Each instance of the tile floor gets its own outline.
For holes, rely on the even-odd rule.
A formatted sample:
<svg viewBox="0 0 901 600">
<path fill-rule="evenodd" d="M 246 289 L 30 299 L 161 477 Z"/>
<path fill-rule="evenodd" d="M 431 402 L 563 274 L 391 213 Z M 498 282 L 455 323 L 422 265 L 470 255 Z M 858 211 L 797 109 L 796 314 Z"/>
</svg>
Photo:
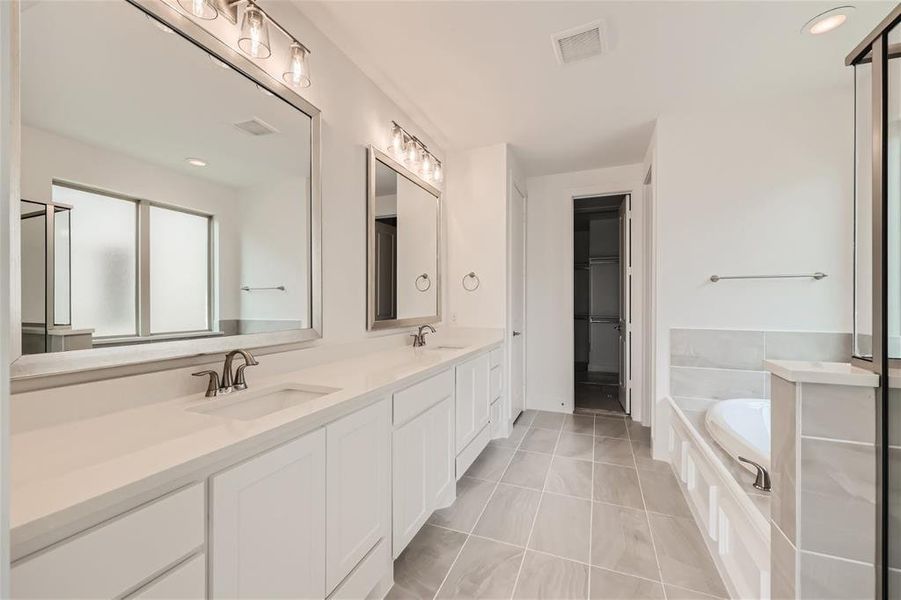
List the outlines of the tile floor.
<svg viewBox="0 0 901 600">
<path fill-rule="evenodd" d="M 439 598 L 600 599 L 704 600 L 726 597 L 726 591 L 668 464 L 651 460 L 649 431 L 624 417 L 588 416 L 526 411 L 518 420 L 509 439 L 492 441 L 458 484 L 457 499 L 450 507 L 436 511 L 395 563 L 395 584 L 387 597 L 425 599 Z"/>
</svg>

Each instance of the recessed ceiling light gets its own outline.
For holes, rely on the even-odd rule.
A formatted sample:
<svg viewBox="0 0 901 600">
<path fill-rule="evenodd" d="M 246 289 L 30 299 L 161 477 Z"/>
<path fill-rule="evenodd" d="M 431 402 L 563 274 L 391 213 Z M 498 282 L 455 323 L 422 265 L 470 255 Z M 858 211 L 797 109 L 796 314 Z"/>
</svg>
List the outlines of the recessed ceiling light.
<svg viewBox="0 0 901 600">
<path fill-rule="evenodd" d="M 222 61 L 214 56 L 210 54 L 208 55 L 211 62 L 216 66 L 225 70 L 232 68 L 228 64 Z"/>
<path fill-rule="evenodd" d="M 197 167 L 203 167 L 207 166 L 207 162 L 201 159 L 197 158 L 185 158 L 186 162 L 191 165 Z"/>
<path fill-rule="evenodd" d="M 160 21 L 154 18 L 149 15 L 145 15 L 147 19 L 157 27 L 161 31 L 165 33 L 170 34 L 174 33 L 173 30 Z"/>
<path fill-rule="evenodd" d="M 832 31 L 845 23 L 854 10 L 853 6 L 841 6 L 822 13 L 814 17 L 810 20 L 802 27 L 801 32 L 813 35 L 818 35 Z"/>
</svg>

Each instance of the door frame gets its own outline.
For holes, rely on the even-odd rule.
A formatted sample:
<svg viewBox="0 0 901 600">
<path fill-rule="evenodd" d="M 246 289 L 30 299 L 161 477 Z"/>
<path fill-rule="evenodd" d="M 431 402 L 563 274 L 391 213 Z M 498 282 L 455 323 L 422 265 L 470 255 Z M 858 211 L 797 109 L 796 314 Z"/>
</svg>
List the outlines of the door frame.
<svg viewBox="0 0 901 600">
<path fill-rule="evenodd" d="M 527 314 L 527 283 L 528 265 L 527 260 L 528 238 L 528 197 L 525 185 L 518 182 L 510 170 L 508 177 L 506 244 L 506 283 L 505 352 L 504 363 L 505 367 L 504 382 L 505 398 L 503 418 L 506 433 L 512 432 L 512 425 L 515 418 L 512 411 L 513 354 L 512 350 L 513 336 L 513 324 L 512 320 L 513 308 L 513 255 L 514 249 L 512 244 L 513 212 L 513 195 L 517 193 L 522 197 L 523 201 L 521 216 L 522 220 L 522 246 L 519 250 L 522 257 L 522 330 L 522 394 L 523 410 L 527 409 L 527 379 L 526 375 L 528 335 Z"/>
<path fill-rule="evenodd" d="M 631 187 L 625 186 L 612 188 L 602 185 L 586 186 L 568 189 L 569 207 L 569 224 L 567 238 L 559 242 L 567 244 L 566 250 L 570 267 L 569 275 L 565 278 L 568 298 L 572 298 L 574 293 L 574 280 L 571 267 L 573 263 L 573 221 L 575 213 L 575 200 L 593 197 L 626 195 L 633 199 L 631 206 L 632 225 L 630 239 L 632 262 L 632 271 L 631 302 L 625 307 L 626 311 L 624 315 L 628 329 L 633 335 L 626 337 L 628 364 L 623 366 L 628 376 L 629 406 L 633 420 L 643 422 L 647 416 L 644 410 L 644 395 L 641 402 L 632 402 L 632 398 L 643 393 L 641 383 L 645 375 L 647 353 L 643 341 L 643 322 L 642 299 L 645 291 L 640 284 L 643 280 L 645 271 L 644 235 L 645 227 L 645 214 L 643 210 L 635 212 L 637 204 L 633 201 L 641 196 L 643 179 L 638 179 Z M 572 302 L 568 302 L 567 314 L 567 347 L 564 355 L 569 366 L 568 373 L 569 396 L 574 410 L 575 384 L 575 374 L 572 366 L 574 362 L 574 331 L 572 325 L 574 317 L 574 308 Z"/>
</svg>

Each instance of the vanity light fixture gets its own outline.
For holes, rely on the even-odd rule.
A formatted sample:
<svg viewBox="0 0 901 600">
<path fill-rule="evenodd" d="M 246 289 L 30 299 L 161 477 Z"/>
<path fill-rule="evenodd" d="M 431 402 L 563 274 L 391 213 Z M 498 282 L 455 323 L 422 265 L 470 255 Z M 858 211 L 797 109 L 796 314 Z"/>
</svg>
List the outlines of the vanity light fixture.
<svg viewBox="0 0 901 600">
<path fill-rule="evenodd" d="M 289 49 L 289 57 L 287 66 L 283 78 L 288 85 L 298 88 L 305 88 L 311 86 L 311 81 L 309 75 L 309 64 L 307 58 L 309 54 L 309 50 L 297 41 L 293 41 Z"/>
<path fill-rule="evenodd" d="M 198 167 L 206 167 L 208 163 L 202 159 L 190 157 L 185 159 L 187 163 L 193 166 Z"/>
<path fill-rule="evenodd" d="M 270 25 L 289 40 L 288 60 L 283 76 L 284 82 L 294 88 L 308 88 L 311 84 L 309 58 L 311 51 L 270 16 L 252 0 L 178 0 L 178 4 L 185 12 L 199 19 L 214 20 L 224 11 L 227 19 L 234 23 L 238 5 L 246 5 L 241 20 L 237 44 L 242 52 L 254 59 L 269 59 L 272 55 L 272 47 L 270 43 Z M 166 26 L 154 20 L 161 29 Z M 223 67 L 229 66 L 222 62 Z M 170 29 L 164 28 L 170 33 Z"/>
<path fill-rule="evenodd" d="M 813 35 L 820 35 L 834 30 L 846 22 L 850 15 L 854 10 L 854 6 L 840 6 L 817 15 L 808 21 L 802 28 L 802 33 L 807 33 Z"/>
<path fill-rule="evenodd" d="M 426 182 L 439 183 L 443 180 L 443 172 L 440 161 L 431 153 L 423 142 L 399 125 L 396 121 L 392 121 L 392 125 L 389 137 L 388 150 L 399 160 L 404 162 L 410 170 L 420 175 Z"/>
<path fill-rule="evenodd" d="M 178 0 L 179 5 L 186 11 L 198 18 L 205 20 L 212 20 L 218 17 L 218 10 L 213 4 L 211 0 Z"/>
</svg>

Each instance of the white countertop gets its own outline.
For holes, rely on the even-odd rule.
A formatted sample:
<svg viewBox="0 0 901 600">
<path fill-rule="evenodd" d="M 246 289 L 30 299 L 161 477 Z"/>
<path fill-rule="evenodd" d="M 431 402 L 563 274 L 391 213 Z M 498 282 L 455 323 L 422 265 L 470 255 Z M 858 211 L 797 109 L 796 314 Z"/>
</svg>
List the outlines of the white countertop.
<svg viewBox="0 0 901 600">
<path fill-rule="evenodd" d="M 384 397 L 387 391 L 401 388 L 502 343 L 504 335 L 498 329 L 468 333 L 460 349 L 435 349 L 438 344 L 459 341 L 452 338 L 430 338 L 427 348 L 404 347 L 376 352 L 255 381 L 250 375 L 251 389 L 233 394 L 252 393 L 287 383 L 338 388 L 338 391 L 248 422 L 185 410 L 222 399 L 208 399 L 199 394 L 15 434 L 11 438 L 11 499 L 10 526 L 14 558 L 20 557 L 67 535 L 165 491 L 202 478 L 244 457 L 312 430 Z"/>
<path fill-rule="evenodd" d="M 806 361 L 786 360 L 767 360 L 764 365 L 771 373 L 791 382 L 874 387 L 879 386 L 879 376 L 874 373 L 847 363 Z"/>
</svg>

